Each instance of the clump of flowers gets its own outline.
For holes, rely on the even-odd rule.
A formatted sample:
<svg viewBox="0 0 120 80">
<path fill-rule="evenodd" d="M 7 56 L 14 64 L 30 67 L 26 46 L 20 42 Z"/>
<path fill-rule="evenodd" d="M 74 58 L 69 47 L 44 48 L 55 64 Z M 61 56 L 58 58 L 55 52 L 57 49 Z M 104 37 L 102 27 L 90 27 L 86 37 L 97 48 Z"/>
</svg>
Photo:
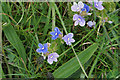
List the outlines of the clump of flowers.
<svg viewBox="0 0 120 80">
<path fill-rule="evenodd" d="M 55 52 L 49 50 L 51 49 L 49 49 L 51 45 L 50 43 L 45 43 L 43 46 L 40 42 L 38 45 L 39 47 L 36 51 L 39 53 L 43 53 L 41 54 L 45 60 L 46 57 L 48 57 L 47 61 L 49 64 L 53 64 L 53 60 L 55 62 L 57 62 L 57 58 L 60 56 Z M 65 41 L 67 45 L 72 45 L 70 44 L 76 41 L 73 39 L 73 33 L 70 33 L 66 35 L 63 37 L 61 37 L 61 33 L 62 34 L 59 29 L 58 27 L 55 27 L 54 31 L 49 33 L 52 35 L 52 40 L 54 40 L 58 38 L 58 37 L 61 38 Z M 56 47 L 56 46 L 55 45 L 55 47 Z"/>
<path fill-rule="evenodd" d="M 77 25 L 84 26 L 85 25 L 85 21 L 84 17 L 87 13 L 87 15 L 91 15 L 92 14 L 87 12 L 89 12 L 89 6 L 85 4 L 81 1 L 80 2 L 79 0 L 78 5 L 75 1 L 71 7 L 71 10 L 75 12 L 79 12 L 79 14 L 77 14 L 73 15 L 73 21 L 75 21 L 74 24 L 76 27 Z"/>
</svg>

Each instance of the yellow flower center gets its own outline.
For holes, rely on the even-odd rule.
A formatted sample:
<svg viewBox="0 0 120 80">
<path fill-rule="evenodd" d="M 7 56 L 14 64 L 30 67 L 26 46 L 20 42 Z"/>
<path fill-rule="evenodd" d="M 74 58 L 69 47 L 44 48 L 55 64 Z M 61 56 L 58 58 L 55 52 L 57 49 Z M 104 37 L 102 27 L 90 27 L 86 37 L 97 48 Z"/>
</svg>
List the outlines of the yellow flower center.
<svg viewBox="0 0 120 80">
<path fill-rule="evenodd" d="M 79 9 L 79 8 L 80 7 L 76 8 Z"/>
<path fill-rule="evenodd" d="M 95 5 L 98 6 L 98 4 Z"/>
<path fill-rule="evenodd" d="M 53 58 L 53 56 L 50 57 Z"/>
<path fill-rule="evenodd" d="M 79 17 L 78 20 L 81 20 Z"/>
<path fill-rule="evenodd" d="M 68 40 L 69 42 L 69 37 Z"/>
<path fill-rule="evenodd" d="M 58 33 L 54 34 L 57 35 L 57 34 Z"/>
<path fill-rule="evenodd" d="M 44 49 L 44 48 L 45 47 L 41 48 Z"/>
</svg>

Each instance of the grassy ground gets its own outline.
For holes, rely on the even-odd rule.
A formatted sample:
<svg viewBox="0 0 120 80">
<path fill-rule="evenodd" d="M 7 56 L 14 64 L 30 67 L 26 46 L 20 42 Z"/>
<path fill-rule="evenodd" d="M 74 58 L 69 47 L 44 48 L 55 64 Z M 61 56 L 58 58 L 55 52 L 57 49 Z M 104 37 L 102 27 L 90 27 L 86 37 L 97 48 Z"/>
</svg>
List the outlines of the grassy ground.
<svg viewBox="0 0 120 80">
<path fill-rule="evenodd" d="M 78 62 L 77 61 L 75 54 L 76 53 L 89 79 L 90 78 L 119 78 L 120 76 L 119 63 L 120 59 L 119 54 L 120 56 L 120 21 L 119 23 L 120 17 L 120 6 L 119 2 L 104 2 L 103 5 L 105 8 L 104 10 L 100 11 L 94 8 L 94 10 L 89 12 L 93 13 L 92 14 L 91 16 L 85 16 L 85 20 L 86 22 L 92 20 L 96 21 L 96 23 L 95 28 L 90 28 L 86 23 L 86 25 L 82 27 L 78 25 L 79 26 L 74 26 L 73 17 L 73 15 L 76 13 L 72 11 L 71 10 L 72 3 L 68 2 L 58 2 L 54 3 L 48 2 L 31 2 L 33 3 L 27 2 L 2 2 L 1 4 L 2 8 L 2 12 L 0 13 L 0 17 L 2 14 L 2 68 L 0 67 L 2 71 L 2 75 L 1 78 L 47 78 L 51 77 L 60 78 L 85 78 L 85 75 Z M 53 52 L 57 52 L 60 56 L 57 62 L 55 62 L 51 65 L 47 62 L 46 58 L 43 62 L 42 60 L 39 53 L 36 52 L 39 43 L 43 44 L 48 42 L 48 43 L 51 43 Z M 67 33 L 73 33 L 75 41 L 72 46 L 70 46 L 66 45 L 64 41 L 60 39 L 54 40 L 51 39 L 51 37 L 50 32 L 54 30 L 55 27 L 58 27 L 63 34 L 64 35 Z M 110 24 L 102 21 L 107 17 L 108 21 L 112 21 L 114 23 Z M 90 6 L 90 4 L 86 3 L 87 4 Z"/>
</svg>

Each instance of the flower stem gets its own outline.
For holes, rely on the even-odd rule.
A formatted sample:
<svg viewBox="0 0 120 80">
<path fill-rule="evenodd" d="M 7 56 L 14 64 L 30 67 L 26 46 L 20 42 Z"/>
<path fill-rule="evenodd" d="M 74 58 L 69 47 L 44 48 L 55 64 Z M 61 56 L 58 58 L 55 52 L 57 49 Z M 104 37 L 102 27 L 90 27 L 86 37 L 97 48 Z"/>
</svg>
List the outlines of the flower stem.
<svg viewBox="0 0 120 80">
<path fill-rule="evenodd" d="M 66 34 L 68 33 L 65 26 L 60 14 L 58 9 L 55 3 L 53 3 L 54 6 L 60 19 L 62 25 L 64 29 Z M 77 58 L 78 61 L 80 66 L 82 69 L 86 77 L 88 78 L 88 77 L 80 61 L 72 45 L 71 46 L 76 58 Z"/>
<path fill-rule="evenodd" d="M 54 31 L 55 25 L 55 9 L 53 5 L 51 3 L 52 9 L 52 31 Z"/>
<path fill-rule="evenodd" d="M 85 70 L 82 65 L 74 49 L 72 45 L 71 46 L 73 51 L 78 61 L 81 68 L 82 68 L 83 72 L 88 79 L 88 77 L 86 73 Z"/>
</svg>

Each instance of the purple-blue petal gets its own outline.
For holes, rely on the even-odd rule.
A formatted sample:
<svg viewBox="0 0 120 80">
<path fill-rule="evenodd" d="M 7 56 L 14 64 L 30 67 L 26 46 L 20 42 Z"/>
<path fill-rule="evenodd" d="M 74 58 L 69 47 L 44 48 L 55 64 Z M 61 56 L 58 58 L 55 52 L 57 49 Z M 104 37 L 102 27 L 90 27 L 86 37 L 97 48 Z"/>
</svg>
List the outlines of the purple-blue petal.
<svg viewBox="0 0 120 80">
<path fill-rule="evenodd" d="M 69 33 L 68 36 L 70 38 L 74 37 L 73 36 L 73 33 Z"/>
<path fill-rule="evenodd" d="M 85 25 L 85 21 L 86 20 L 82 19 L 81 20 L 79 23 L 80 26 L 84 26 Z"/>
<path fill-rule="evenodd" d="M 55 27 L 54 30 L 56 32 L 60 31 L 59 30 L 58 27 Z"/>
<path fill-rule="evenodd" d="M 73 21 L 77 20 L 78 18 L 78 14 L 74 14 L 76 15 L 73 15 Z"/>
<path fill-rule="evenodd" d="M 84 3 L 84 8 L 81 10 L 84 11 L 89 12 L 89 6 L 85 4 Z"/>
<path fill-rule="evenodd" d="M 70 39 L 70 42 L 75 42 L 75 40 L 74 39 Z"/>
<path fill-rule="evenodd" d="M 99 2 L 95 2 L 95 7 L 99 10 L 103 10 L 105 8 L 102 6 L 102 2 L 100 0 Z"/>
<path fill-rule="evenodd" d="M 53 60 L 49 59 L 47 59 L 48 63 L 51 64 L 53 63 Z"/>
<path fill-rule="evenodd" d="M 60 56 L 56 53 L 52 53 L 48 55 L 48 61 L 47 59 L 48 63 L 52 64 L 54 60 L 56 62 L 57 62 L 57 58 Z"/>
<path fill-rule="evenodd" d="M 76 27 L 78 25 L 79 21 L 77 19 L 74 24 Z"/>
<path fill-rule="evenodd" d="M 72 7 L 71 5 L 71 10 L 75 12 L 77 11 L 77 7 L 79 7 L 77 5 L 73 5 Z"/>
<path fill-rule="evenodd" d="M 40 42 L 38 45 L 41 49 L 43 46 Z"/>
<path fill-rule="evenodd" d="M 36 52 L 41 53 L 42 52 L 40 48 L 39 47 L 36 51 Z"/>
<path fill-rule="evenodd" d="M 55 34 L 55 32 L 50 32 L 50 33 L 53 37 Z"/>
<path fill-rule="evenodd" d="M 66 35 L 62 38 L 66 43 L 67 45 L 71 45 L 71 42 L 75 42 L 75 40 L 71 37 L 73 37 L 73 33 L 70 33 Z"/>
</svg>

